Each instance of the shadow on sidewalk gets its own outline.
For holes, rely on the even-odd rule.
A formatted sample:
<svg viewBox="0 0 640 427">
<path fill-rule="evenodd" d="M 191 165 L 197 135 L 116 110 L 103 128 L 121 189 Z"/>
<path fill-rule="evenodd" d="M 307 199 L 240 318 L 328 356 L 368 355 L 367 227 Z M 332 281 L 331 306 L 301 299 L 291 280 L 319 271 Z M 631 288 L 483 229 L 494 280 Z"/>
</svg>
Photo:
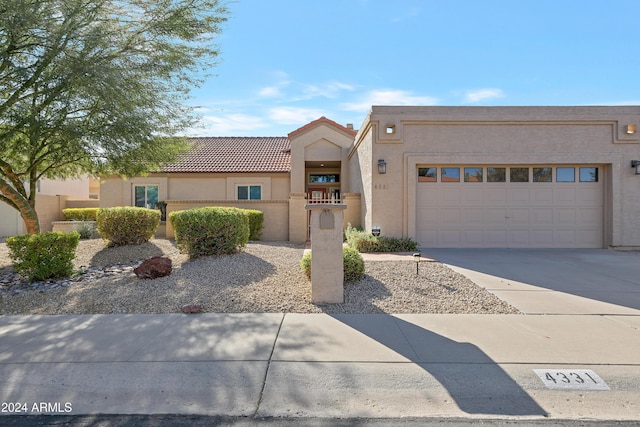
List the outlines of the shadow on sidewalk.
<svg viewBox="0 0 640 427">
<path fill-rule="evenodd" d="M 546 416 L 546 411 L 541 407 L 497 364 L 474 344 L 457 342 L 448 338 L 411 323 L 387 314 L 361 315 L 346 315 L 332 314 L 333 318 L 383 345 L 413 362 L 442 385 L 461 410 L 469 414 L 482 414 L 516 416 Z M 372 321 L 373 316 L 380 318 L 384 322 L 397 327 L 395 331 L 379 329 L 380 321 Z"/>
</svg>

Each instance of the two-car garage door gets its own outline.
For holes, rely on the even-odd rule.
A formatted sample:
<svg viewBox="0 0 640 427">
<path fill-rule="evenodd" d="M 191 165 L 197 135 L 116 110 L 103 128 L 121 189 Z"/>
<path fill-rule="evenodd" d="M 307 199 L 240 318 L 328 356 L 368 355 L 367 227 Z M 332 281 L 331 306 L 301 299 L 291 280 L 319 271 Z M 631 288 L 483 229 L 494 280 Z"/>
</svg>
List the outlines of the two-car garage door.
<svg viewBox="0 0 640 427">
<path fill-rule="evenodd" d="M 422 247 L 489 247 L 560 248 L 603 248 L 604 224 L 604 188 L 600 167 L 591 165 L 516 165 L 512 166 L 446 165 L 423 165 L 417 169 L 416 229 L 417 239 Z"/>
</svg>

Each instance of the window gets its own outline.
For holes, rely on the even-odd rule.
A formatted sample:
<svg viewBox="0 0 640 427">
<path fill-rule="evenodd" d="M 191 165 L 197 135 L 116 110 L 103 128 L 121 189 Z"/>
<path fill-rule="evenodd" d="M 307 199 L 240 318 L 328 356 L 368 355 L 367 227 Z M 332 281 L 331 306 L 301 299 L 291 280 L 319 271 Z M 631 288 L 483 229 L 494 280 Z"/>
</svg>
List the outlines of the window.
<svg viewBox="0 0 640 427">
<path fill-rule="evenodd" d="M 460 168 L 441 168 L 441 181 L 444 182 L 460 182 Z"/>
<path fill-rule="evenodd" d="M 261 185 L 239 185 L 237 188 L 237 200 L 261 200 Z"/>
<path fill-rule="evenodd" d="M 158 201 L 158 185 L 134 185 L 134 204 L 136 207 L 140 207 L 152 209 L 156 209 L 156 205 Z"/>
<path fill-rule="evenodd" d="M 510 182 L 529 182 L 529 169 L 527 168 L 510 168 Z"/>
<path fill-rule="evenodd" d="M 340 175 L 338 174 L 311 174 L 309 177 L 309 182 L 312 183 L 339 183 L 340 181 Z"/>
<path fill-rule="evenodd" d="M 437 180 L 437 171 L 435 167 L 429 167 L 425 168 L 418 168 L 418 181 L 421 182 L 436 182 Z"/>
<path fill-rule="evenodd" d="M 544 167 L 540 168 L 533 168 L 533 182 L 552 182 L 552 168 L 548 167 Z"/>
<path fill-rule="evenodd" d="M 556 168 L 556 182 L 575 182 L 575 168 L 571 167 L 560 167 Z"/>
<path fill-rule="evenodd" d="M 464 182 L 483 182 L 483 168 L 479 167 L 473 167 L 469 168 L 464 168 Z"/>
<path fill-rule="evenodd" d="M 487 182 L 506 182 L 506 168 L 496 168 L 491 167 L 487 168 Z"/>
<path fill-rule="evenodd" d="M 598 182 L 598 168 L 596 167 L 583 167 L 579 169 L 579 178 L 580 182 Z"/>
</svg>

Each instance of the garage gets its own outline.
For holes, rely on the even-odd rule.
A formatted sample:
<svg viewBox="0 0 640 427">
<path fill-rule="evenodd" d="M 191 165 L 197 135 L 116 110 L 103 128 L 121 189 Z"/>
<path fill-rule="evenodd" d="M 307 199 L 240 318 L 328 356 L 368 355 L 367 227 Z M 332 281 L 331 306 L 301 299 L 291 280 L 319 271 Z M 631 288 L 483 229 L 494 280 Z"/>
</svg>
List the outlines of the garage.
<svg viewBox="0 0 640 427">
<path fill-rule="evenodd" d="M 604 200 L 603 167 L 599 165 L 417 165 L 416 237 L 422 247 L 484 247 L 529 248 L 600 248 L 604 246 Z"/>
</svg>

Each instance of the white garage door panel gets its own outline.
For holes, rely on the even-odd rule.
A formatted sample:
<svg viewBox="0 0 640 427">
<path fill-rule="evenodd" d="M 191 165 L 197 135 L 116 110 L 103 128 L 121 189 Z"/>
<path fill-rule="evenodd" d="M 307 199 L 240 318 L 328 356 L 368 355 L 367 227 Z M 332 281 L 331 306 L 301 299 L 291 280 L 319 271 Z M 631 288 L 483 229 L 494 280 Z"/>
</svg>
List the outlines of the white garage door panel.
<svg viewBox="0 0 640 427">
<path fill-rule="evenodd" d="M 487 166 L 483 166 L 485 182 L 441 182 L 438 171 L 438 182 L 417 182 L 416 234 L 420 245 L 426 247 L 523 247 L 542 248 L 559 247 L 596 248 L 603 247 L 604 209 L 604 186 L 602 182 L 579 182 L 578 170 L 582 165 L 569 165 L 576 169 L 576 182 L 555 182 L 556 176 L 555 165 L 553 172 L 553 182 L 486 182 Z"/>
</svg>

